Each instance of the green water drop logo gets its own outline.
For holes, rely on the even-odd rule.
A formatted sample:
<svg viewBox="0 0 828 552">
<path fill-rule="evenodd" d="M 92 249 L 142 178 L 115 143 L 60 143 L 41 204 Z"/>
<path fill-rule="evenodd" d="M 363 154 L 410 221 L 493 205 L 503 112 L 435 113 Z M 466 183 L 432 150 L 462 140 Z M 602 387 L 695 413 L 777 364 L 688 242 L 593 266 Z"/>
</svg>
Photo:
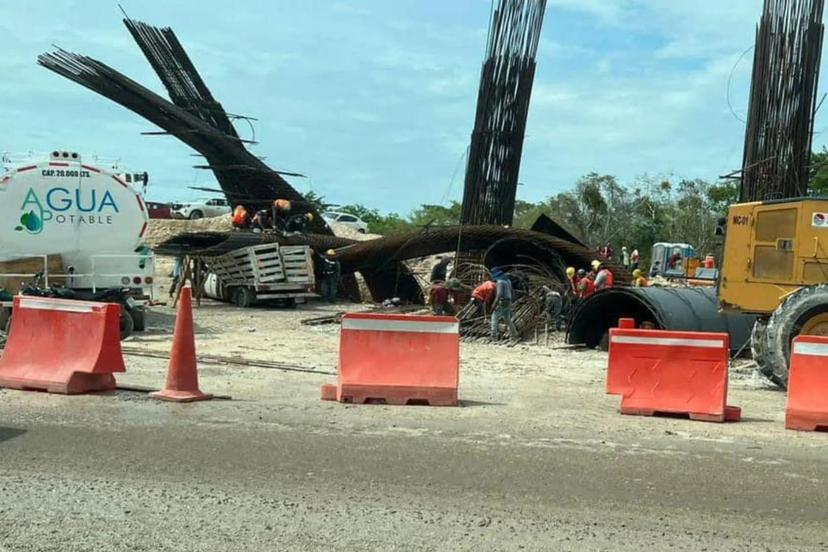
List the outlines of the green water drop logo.
<svg viewBox="0 0 828 552">
<path fill-rule="evenodd" d="M 27 213 L 22 213 L 20 220 L 20 226 L 15 227 L 15 230 L 20 231 L 25 230 L 32 234 L 37 234 L 41 232 L 43 228 L 43 222 L 41 217 L 36 214 L 34 210 L 31 210 Z"/>
</svg>

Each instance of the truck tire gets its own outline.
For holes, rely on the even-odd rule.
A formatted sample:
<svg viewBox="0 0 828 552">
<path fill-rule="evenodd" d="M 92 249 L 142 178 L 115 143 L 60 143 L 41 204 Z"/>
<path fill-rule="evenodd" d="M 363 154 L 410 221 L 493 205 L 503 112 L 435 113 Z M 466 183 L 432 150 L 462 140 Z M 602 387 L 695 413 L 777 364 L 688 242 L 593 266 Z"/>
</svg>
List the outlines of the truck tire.
<svg viewBox="0 0 828 552">
<path fill-rule="evenodd" d="M 766 354 L 766 339 L 768 318 L 758 318 L 754 324 L 751 334 L 751 349 L 752 357 L 757 366 L 757 370 L 765 377 L 778 385 L 780 384 L 775 381 L 775 377 L 772 366 Z"/>
<path fill-rule="evenodd" d="M 190 213 L 189 218 L 189 219 L 194 220 L 203 218 L 204 216 L 203 212 L 200 210 L 195 210 Z"/>
<path fill-rule="evenodd" d="M 143 332 L 146 328 L 145 321 L 146 309 L 142 306 L 138 306 L 129 311 L 132 318 L 135 331 Z"/>
<path fill-rule="evenodd" d="M 132 317 L 129 312 L 124 309 L 121 309 L 119 322 L 120 324 L 120 339 L 123 340 L 131 336 L 134 330 L 134 323 Z"/>
<path fill-rule="evenodd" d="M 10 325 L 11 313 L 11 309 L 6 307 L 0 307 L 0 329 L 8 333 L 8 329 Z"/>
<path fill-rule="evenodd" d="M 773 313 L 768 321 L 764 344 L 763 356 L 767 359 L 767 363 L 773 374 L 772 381 L 784 389 L 787 385 L 791 342 L 799 334 L 828 336 L 828 283 L 814 286 L 803 287 L 787 297 Z"/>
<path fill-rule="evenodd" d="M 240 308 L 250 308 L 255 302 L 255 292 L 248 288 L 242 286 L 234 288 L 233 292 L 233 303 Z"/>
</svg>

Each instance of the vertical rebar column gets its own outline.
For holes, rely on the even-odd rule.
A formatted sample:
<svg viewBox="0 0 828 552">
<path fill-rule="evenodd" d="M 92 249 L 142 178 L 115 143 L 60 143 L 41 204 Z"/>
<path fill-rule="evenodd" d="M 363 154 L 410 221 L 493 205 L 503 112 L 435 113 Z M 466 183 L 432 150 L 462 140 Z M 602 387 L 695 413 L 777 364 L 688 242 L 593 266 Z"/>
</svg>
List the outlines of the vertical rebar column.
<svg viewBox="0 0 828 552">
<path fill-rule="evenodd" d="M 742 169 L 741 202 L 806 196 L 807 192 L 814 117 L 824 28 L 822 22 L 824 0 L 765 0 L 763 13 L 757 29 L 750 97 Z"/>
<path fill-rule="evenodd" d="M 535 60 L 547 0 L 492 0 L 497 3 L 492 12 L 485 59 L 482 67 L 476 115 L 466 171 L 461 220 L 463 224 L 512 224 L 522 148 L 535 69 Z"/>
</svg>

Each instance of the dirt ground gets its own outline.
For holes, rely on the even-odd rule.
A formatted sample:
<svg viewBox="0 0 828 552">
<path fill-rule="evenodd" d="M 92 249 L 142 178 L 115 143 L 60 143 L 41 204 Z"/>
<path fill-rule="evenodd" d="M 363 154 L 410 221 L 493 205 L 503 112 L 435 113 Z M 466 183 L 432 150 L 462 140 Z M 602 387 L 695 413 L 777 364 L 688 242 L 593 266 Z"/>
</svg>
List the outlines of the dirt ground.
<svg viewBox="0 0 828 552">
<path fill-rule="evenodd" d="M 301 320 L 364 306 L 311 303 L 290 311 L 271 308 L 242 309 L 207 301 L 195 313 L 198 353 L 270 362 L 271 368 L 202 362 L 199 374 L 202 389 L 233 399 L 181 405 L 150 401 L 144 393 L 126 391 L 71 397 L 2 389 L 0 396 L 0 551 L 163 550 L 732 550 L 828 550 L 828 435 L 785 431 L 783 424 L 785 396 L 756 379 L 744 363 L 733 372 L 729 403 L 743 407 L 742 423 L 712 424 L 679 419 L 621 416 L 617 398 L 603 394 L 606 353 L 563 349 L 561 343 L 505 345 L 464 344 L 461 349 L 461 408 L 348 405 L 319 401 L 319 385 L 336 381 L 338 325 L 304 326 Z M 156 307 L 148 318 L 149 330 L 125 341 L 127 372 L 118 376 L 119 383 L 157 388 L 165 382 L 166 360 L 133 353 L 168 354 L 174 317 L 170 307 Z"/>
</svg>

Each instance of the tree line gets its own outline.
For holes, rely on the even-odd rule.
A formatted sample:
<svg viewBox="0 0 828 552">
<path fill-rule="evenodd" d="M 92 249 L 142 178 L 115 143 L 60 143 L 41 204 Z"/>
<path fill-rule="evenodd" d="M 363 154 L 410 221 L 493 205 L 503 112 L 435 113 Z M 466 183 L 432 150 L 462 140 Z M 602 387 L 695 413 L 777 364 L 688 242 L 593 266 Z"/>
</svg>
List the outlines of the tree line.
<svg viewBox="0 0 828 552">
<path fill-rule="evenodd" d="M 530 228 L 540 214 L 545 214 L 560 224 L 590 247 L 596 249 L 608 243 L 618 256 L 622 246 L 639 249 L 645 267 L 649 259 L 651 246 L 657 242 L 689 243 L 701 257 L 710 252 L 720 259 L 722 239 L 714 233 L 719 219 L 726 216 L 728 206 L 739 199 L 739 182 L 734 180 L 712 183 L 702 179 L 677 179 L 644 175 L 622 185 L 614 175 L 591 173 L 580 178 L 571 189 L 555 194 L 539 202 L 516 201 L 514 227 Z M 432 225 L 458 225 L 460 220 L 461 204 L 453 200 L 448 206 L 423 204 L 406 215 L 395 213 L 382 214 L 378 209 L 359 204 L 340 206 L 336 210 L 357 215 L 369 224 L 369 233 L 386 235 Z M 810 190 L 811 195 L 828 197 L 828 150 L 813 154 Z M 311 194 L 309 199 L 323 205 L 323 198 Z"/>
</svg>

